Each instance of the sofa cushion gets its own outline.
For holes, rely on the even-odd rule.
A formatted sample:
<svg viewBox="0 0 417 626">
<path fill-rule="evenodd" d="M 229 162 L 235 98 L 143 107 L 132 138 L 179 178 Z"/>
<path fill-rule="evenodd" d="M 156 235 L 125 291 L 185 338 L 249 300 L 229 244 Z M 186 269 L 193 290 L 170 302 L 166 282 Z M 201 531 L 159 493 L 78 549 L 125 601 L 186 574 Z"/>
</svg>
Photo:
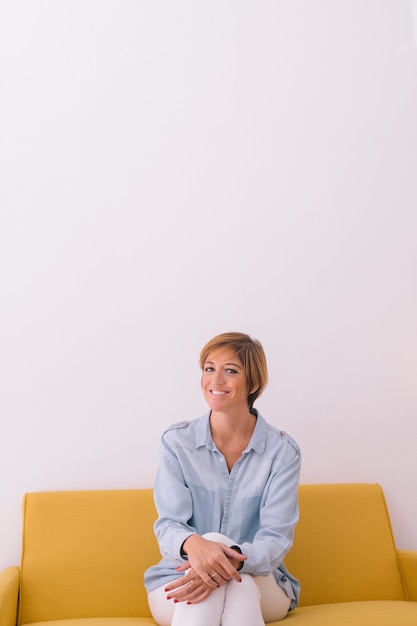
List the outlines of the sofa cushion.
<svg viewBox="0 0 417 626">
<path fill-rule="evenodd" d="M 417 603 L 405 601 L 369 601 L 367 602 L 350 602 L 302 607 L 297 608 L 288 616 L 284 622 L 276 622 L 273 626 L 391 626 L 399 625 L 404 626 L 417 626 Z"/>
<path fill-rule="evenodd" d="M 123 618 L 111 617 L 108 618 L 104 617 L 102 618 L 85 618 L 65 620 L 56 620 L 41 622 L 34 622 L 29 624 L 25 624 L 25 626 L 147 626 L 156 626 L 156 622 L 152 618 L 138 617 Z"/>
<path fill-rule="evenodd" d="M 370 602 L 353 602 L 312 606 L 299 608 L 289 614 L 284 622 L 275 622 L 266 626 L 352 626 L 393 626 L 397 624 L 404 626 L 417 626 L 417 604 L 405 601 L 372 601 Z M 24 626 L 155 626 L 155 622 L 150 618 L 95 618 L 85 619 L 57 620 L 27 624 Z"/>
<path fill-rule="evenodd" d="M 160 559 L 160 553 L 152 529 L 156 514 L 153 498 L 153 491 L 149 490 L 118 490 L 27 493 L 24 502 L 23 539 L 21 569 L 20 611 L 19 624 L 48 621 L 49 626 L 53 620 L 112 616 L 129 617 L 136 616 L 151 617 L 143 581 L 143 570 Z"/>
<path fill-rule="evenodd" d="M 376 600 L 406 600 L 405 592 L 384 495 L 380 486 L 373 484 L 321 484 L 315 485 L 300 485 L 300 520 L 296 528 L 294 546 L 285 559 L 285 563 L 290 572 L 300 579 L 301 585 L 300 606 L 341 602 Z"/>
</svg>

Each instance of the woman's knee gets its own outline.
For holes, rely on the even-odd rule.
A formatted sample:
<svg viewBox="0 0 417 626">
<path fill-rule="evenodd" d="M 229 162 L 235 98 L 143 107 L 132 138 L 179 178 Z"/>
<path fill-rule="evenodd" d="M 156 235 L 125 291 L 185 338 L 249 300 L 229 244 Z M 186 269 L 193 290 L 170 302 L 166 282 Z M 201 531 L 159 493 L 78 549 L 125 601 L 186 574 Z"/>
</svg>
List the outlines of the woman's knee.
<svg viewBox="0 0 417 626">
<path fill-rule="evenodd" d="M 261 598 L 261 593 L 256 581 L 252 575 L 243 573 L 241 575 L 241 582 L 237 583 L 241 589 L 245 592 L 252 593 L 259 599 Z"/>
<path fill-rule="evenodd" d="M 225 601 L 222 624 L 230 626 L 236 626 L 236 624 L 249 624 L 252 626 L 265 626 L 261 610 L 260 601 L 260 591 L 252 576 L 248 574 L 242 574 L 240 583 L 233 579 L 226 584 Z"/>
<path fill-rule="evenodd" d="M 216 532 L 209 532 L 204 534 L 203 533 L 202 537 L 210 541 L 218 542 L 219 543 L 223 543 L 227 545 L 232 545 L 233 541 L 228 537 L 220 533 Z"/>
</svg>

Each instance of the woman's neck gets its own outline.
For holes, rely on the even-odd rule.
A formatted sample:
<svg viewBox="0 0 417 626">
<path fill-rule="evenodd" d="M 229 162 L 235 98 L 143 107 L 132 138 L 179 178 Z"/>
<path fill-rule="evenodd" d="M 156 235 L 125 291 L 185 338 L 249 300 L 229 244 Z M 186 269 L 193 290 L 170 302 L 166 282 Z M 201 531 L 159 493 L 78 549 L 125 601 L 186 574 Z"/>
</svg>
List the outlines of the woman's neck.
<svg viewBox="0 0 417 626">
<path fill-rule="evenodd" d="M 247 405 L 244 410 L 240 412 L 236 411 L 229 413 L 218 412 L 212 411 L 210 415 L 210 425 L 212 436 L 217 445 L 227 445 L 233 441 L 237 443 L 239 441 L 248 443 L 253 433 L 256 423 L 256 416 L 250 412 Z"/>
<path fill-rule="evenodd" d="M 223 454 L 229 473 L 231 471 L 235 463 L 241 458 L 243 451 L 247 448 L 253 433 L 256 423 L 256 416 L 247 410 L 242 414 L 238 415 L 234 415 L 212 412 L 210 416 L 210 424 L 212 437 L 217 449 Z"/>
</svg>

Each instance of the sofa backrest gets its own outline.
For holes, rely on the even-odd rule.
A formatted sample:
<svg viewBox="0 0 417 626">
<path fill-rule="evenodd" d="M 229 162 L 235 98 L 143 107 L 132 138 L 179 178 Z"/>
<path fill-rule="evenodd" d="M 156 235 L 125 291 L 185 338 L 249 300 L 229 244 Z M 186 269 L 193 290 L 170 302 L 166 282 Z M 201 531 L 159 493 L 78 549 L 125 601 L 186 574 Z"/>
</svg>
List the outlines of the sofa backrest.
<svg viewBox="0 0 417 626">
<path fill-rule="evenodd" d="M 404 600 L 406 597 L 384 495 L 380 486 L 375 484 L 324 484 L 320 485 L 301 485 L 299 489 L 300 520 L 296 528 L 294 546 L 285 559 L 286 566 L 301 582 L 300 606 L 348 601 L 375 600 Z"/>
<path fill-rule="evenodd" d="M 23 542 L 22 549 L 19 624 L 58 619 L 115 616 L 119 617 L 140 616 L 150 616 L 143 581 L 144 570 L 161 558 L 152 527 L 156 517 L 152 489 L 142 490 L 78 491 L 35 493 L 26 494 L 23 505 Z"/>
</svg>

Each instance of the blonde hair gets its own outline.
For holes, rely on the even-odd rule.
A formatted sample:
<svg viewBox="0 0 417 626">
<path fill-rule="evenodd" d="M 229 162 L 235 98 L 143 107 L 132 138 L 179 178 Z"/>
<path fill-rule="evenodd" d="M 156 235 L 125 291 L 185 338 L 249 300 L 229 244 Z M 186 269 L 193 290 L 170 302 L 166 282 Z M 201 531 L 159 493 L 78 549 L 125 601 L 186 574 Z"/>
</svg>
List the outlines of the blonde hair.
<svg viewBox="0 0 417 626">
<path fill-rule="evenodd" d="M 238 332 L 228 332 L 217 335 L 205 344 L 200 353 L 199 363 L 202 370 L 210 353 L 218 349 L 228 348 L 233 352 L 240 361 L 243 367 L 247 379 L 248 390 L 254 389 L 254 392 L 248 394 L 248 405 L 251 410 L 255 401 L 261 394 L 267 385 L 268 379 L 268 374 L 266 358 L 263 348 L 260 342 L 246 334 Z"/>
</svg>

